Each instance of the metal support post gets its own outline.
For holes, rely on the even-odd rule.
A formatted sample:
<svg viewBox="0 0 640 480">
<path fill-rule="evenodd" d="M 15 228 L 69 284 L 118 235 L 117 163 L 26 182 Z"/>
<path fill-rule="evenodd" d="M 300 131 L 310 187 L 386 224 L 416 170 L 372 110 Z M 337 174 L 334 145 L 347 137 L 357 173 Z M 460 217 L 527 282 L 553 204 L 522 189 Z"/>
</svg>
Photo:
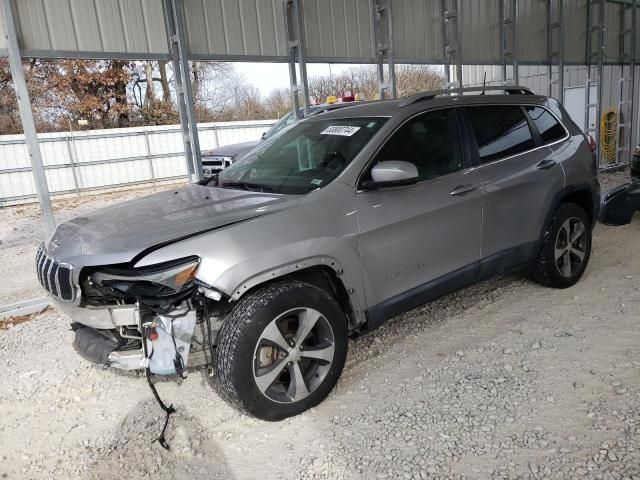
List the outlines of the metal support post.
<svg viewBox="0 0 640 480">
<path fill-rule="evenodd" d="M 190 75 L 189 64 L 187 58 L 186 43 L 183 29 L 184 21 L 182 0 L 164 0 L 163 5 L 165 24 L 171 56 L 177 95 L 177 103 L 185 150 L 188 171 L 191 182 L 196 182 L 202 179 L 203 173 L 201 157 Z"/>
<path fill-rule="evenodd" d="M 443 37 L 443 43 L 447 81 L 446 88 L 463 87 L 463 77 L 461 51 L 460 28 L 460 0 L 442 0 L 441 2 Z M 456 82 L 451 82 L 451 77 L 450 68 L 453 63 L 456 68 Z"/>
<path fill-rule="evenodd" d="M 309 114 L 310 105 L 306 64 L 306 54 L 304 38 L 304 24 L 301 0 L 283 0 L 283 7 L 286 37 L 287 37 L 289 74 L 293 113 L 295 119 L 300 119 L 300 93 L 302 96 L 302 109 L 305 117 Z M 298 67 L 300 71 L 300 85 L 298 82 L 298 76 L 297 71 Z"/>
<path fill-rule="evenodd" d="M 145 127 L 144 134 L 145 144 L 146 150 L 146 154 L 150 171 L 152 182 L 154 187 L 156 186 L 156 182 L 154 169 L 152 156 L 151 155 L 151 151 L 148 131 Z"/>
<path fill-rule="evenodd" d="M 586 52 L 585 60 L 587 77 L 585 87 L 585 134 L 593 134 L 598 147 L 596 151 L 596 155 L 599 168 L 601 159 L 600 130 L 602 94 L 603 90 L 602 80 L 604 47 L 604 23 L 605 11 L 604 0 L 587 0 Z M 592 99 L 590 93 L 590 86 L 597 83 L 597 99 Z M 595 117 L 596 119 L 594 127 L 589 127 L 589 120 L 591 111 L 595 109 Z M 593 34 L 597 35 L 596 42 L 593 41 Z"/>
<path fill-rule="evenodd" d="M 393 22 L 391 4 L 390 0 L 373 0 L 374 32 L 377 62 L 378 92 L 380 99 L 384 99 L 388 93 L 391 98 L 397 98 L 397 88 L 393 44 Z M 388 82 L 385 81 L 385 63 L 387 64 L 388 74 Z"/>
<path fill-rule="evenodd" d="M 3 15 L 5 22 L 5 36 L 12 79 L 15 90 L 23 128 L 38 197 L 43 216 L 43 222 L 44 232 L 47 237 L 53 233 L 56 227 L 44 168 L 36 131 L 29 95 L 25 78 L 10 0 L 0 0 Z"/>
<path fill-rule="evenodd" d="M 563 103 L 564 99 L 564 35 L 563 0 L 549 0 L 547 4 L 547 54 L 548 66 L 549 88 L 549 96 L 554 97 Z"/>
<path fill-rule="evenodd" d="M 69 156 L 71 169 L 74 182 L 74 186 L 76 191 L 77 196 L 80 197 L 80 190 L 76 170 L 74 159 L 74 155 L 72 149 L 69 136 L 65 136 L 66 145 L 67 147 L 67 151 Z M 75 149 L 75 144 L 74 147 Z"/>
<path fill-rule="evenodd" d="M 500 30 L 500 34 L 502 77 L 502 81 L 505 86 L 510 83 L 517 86 L 519 82 L 519 67 L 517 51 L 517 32 L 518 4 L 517 0 L 509 0 L 509 12 L 507 12 L 507 0 L 500 0 L 500 13 L 501 17 Z M 512 70 L 512 78 L 510 82 L 507 73 L 507 66 L 511 62 Z"/>
<path fill-rule="evenodd" d="M 618 110 L 616 157 L 615 165 L 620 165 L 630 163 L 633 152 L 633 116 L 634 112 L 633 103 L 634 99 L 636 40 L 636 16 L 637 0 L 632 1 L 621 6 L 620 13 L 620 19 L 619 60 L 621 72 L 619 83 L 617 110 Z M 628 75 L 625 77 L 625 63 L 628 67 Z"/>
</svg>

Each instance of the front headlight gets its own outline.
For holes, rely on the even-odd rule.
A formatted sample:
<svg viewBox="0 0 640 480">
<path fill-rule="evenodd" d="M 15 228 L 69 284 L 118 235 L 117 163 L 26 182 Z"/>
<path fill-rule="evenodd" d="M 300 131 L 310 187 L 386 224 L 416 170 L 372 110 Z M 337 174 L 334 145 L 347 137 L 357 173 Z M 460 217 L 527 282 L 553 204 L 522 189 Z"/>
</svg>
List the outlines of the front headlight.
<svg viewBox="0 0 640 480">
<path fill-rule="evenodd" d="M 195 277 L 200 261 L 199 257 L 189 257 L 173 261 L 137 269 L 126 270 L 114 268 L 107 268 L 93 273 L 90 277 L 92 282 L 102 286 L 112 288 L 127 296 L 142 296 L 146 297 L 153 296 L 165 296 L 174 294 L 179 292 L 192 283 Z"/>
</svg>

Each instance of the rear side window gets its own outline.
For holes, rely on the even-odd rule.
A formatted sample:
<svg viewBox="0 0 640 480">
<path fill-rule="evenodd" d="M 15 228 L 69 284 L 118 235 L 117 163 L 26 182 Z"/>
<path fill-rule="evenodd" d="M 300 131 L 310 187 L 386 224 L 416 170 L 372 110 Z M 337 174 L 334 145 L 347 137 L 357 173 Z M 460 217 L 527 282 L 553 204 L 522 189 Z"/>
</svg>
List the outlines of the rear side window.
<svg viewBox="0 0 640 480">
<path fill-rule="evenodd" d="M 484 163 L 517 154 L 530 149 L 534 147 L 534 140 L 527 121 L 523 112 L 519 106 L 512 106 L 486 106 L 470 107 L 466 109 L 476 138 L 481 162 Z"/>
<path fill-rule="evenodd" d="M 463 159 L 457 129 L 457 124 L 454 112 L 450 109 L 444 109 L 425 113 L 410 120 L 399 129 L 384 146 L 376 157 L 376 163 L 392 160 L 400 160 L 412 163 L 417 167 L 420 181 L 452 173 L 463 169 Z"/>
<path fill-rule="evenodd" d="M 550 143 L 563 138 L 566 134 L 562 125 L 556 120 L 554 116 L 545 109 L 540 107 L 527 106 L 526 109 L 529 116 L 538 130 L 544 144 Z"/>
</svg>

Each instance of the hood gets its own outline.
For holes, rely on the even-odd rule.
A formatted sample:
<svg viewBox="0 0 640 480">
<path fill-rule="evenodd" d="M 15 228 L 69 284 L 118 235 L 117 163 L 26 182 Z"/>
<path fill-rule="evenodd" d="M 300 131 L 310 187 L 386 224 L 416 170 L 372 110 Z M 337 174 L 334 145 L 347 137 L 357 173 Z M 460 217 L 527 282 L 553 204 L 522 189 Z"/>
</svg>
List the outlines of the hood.
<svg viewBox="0 0 640 480">
<path fill-rule="evenodd" d="M 184 188 L 162 192 L 125 202 L 80 216 L 60 225 L 47 243 L 47 251 L 57 259 L 81 266 L 122 263 L 128 262 L 143 251 L 151 247 L 167 244 L 184 238 L 283 209 L 295 202 L 300 197 L 202 186 L 194 184 Z"/>
<path fill-rule="evenodd" d="M 243 156 L 261 142 L 259 141 L 252 141 L 248 142 L 244 142 L 235 144 L 227 145 L 215 149 L 204 151 L 202 153 L 202 160 L 206 162 L 208 157 L 215 156 L 225 156 L 232 157 L 232 159 L 237 159 Z"/>
</svg>

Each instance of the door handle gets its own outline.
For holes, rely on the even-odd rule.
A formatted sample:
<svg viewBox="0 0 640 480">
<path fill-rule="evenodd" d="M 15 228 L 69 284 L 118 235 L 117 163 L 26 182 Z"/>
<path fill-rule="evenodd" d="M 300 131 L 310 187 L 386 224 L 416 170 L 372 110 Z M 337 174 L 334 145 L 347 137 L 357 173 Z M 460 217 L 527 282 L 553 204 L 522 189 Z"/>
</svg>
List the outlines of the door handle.
<svg viewBox="0 0 640 480">
<path fill-rule="evenodd" d="M 474 191 L 477 187 L 475 185 L 469 184 L 465 184 L 467 185 L 461 185 L 457 186 L 452 190 L 449 193 L 449 195 L 456 196 L 461 196 L 465 195 L 470 192 Z"/>
<path fill-rule="evenodd" d="M 546 159 L 539 162 L 536 166 L 536 168 L 542 170 L 547 170 L 551 168 L 556 165 L 556 161 L 552 159 Z"/>
</svg>

